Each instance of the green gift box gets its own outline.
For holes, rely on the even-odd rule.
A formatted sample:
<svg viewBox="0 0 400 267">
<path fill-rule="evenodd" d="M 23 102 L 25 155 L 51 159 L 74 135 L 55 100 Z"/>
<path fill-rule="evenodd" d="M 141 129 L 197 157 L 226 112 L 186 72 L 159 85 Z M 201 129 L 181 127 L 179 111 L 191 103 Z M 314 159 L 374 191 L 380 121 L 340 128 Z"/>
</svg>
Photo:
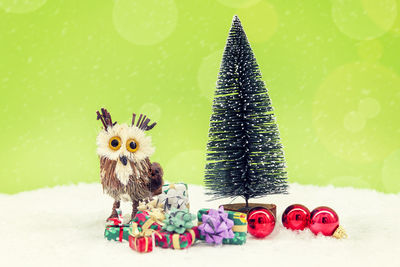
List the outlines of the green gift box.
<svg viewBox="0 0 400 267">
<path fill-rule="evenodd" d="M 122 242 L 122 240 L 124 240 L 128 241 L 129 239 L 129 229 L 130 225 L 129 224 L 127 225 L 121 225 L 123 226 L 115 225 L 107 225 L 105 229 L 104 236 L 107 240 L 112 240 Z"/>
<path fill-rule="evenodd" d="M 112 240 L 122 242 L 122 240 L 130 241 L 129 240 L 129 232 L 130 224 L 123 224 L 122 221 L 123 220 L 121 211 L 118 208 L 117 211 L 118 217 L 110 218 L 107 220 L 106 225 L 104 236 L 107 240 Z"/>
<path fill-rule="evenodd" d="M 234 233 L 234 238 L 224 238 L 222 243 L 225 244 L 230 244 L 241 245 L 245 243 L 246 242 L 247 234 L 247 217 L 245 213 L 230 211 L 226 211 L 224 212 L 228 213 L 228 218 L 234 222 L 234 227 L 233 225 L 232 230 Z M 202 224 L 202 215 L 208 213 L 209 209 L 200 209 L 197 214 L 198 224 L 198 225 Z M 205 236 L 203 236 L 199 234 L 199 239 L 201 240 L 205 240 Z"/>
</svg>

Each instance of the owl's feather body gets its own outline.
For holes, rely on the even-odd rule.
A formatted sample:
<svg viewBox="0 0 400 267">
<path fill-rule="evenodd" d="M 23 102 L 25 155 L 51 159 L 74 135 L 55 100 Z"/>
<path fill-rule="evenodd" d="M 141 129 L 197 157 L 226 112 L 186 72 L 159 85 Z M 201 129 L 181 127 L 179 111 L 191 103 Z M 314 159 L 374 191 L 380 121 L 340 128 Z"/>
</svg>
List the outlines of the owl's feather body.
<svg viewBox="0 0 400 267">
<path fill-rule="evenodd" d="M 139 200 L 147 198 L 152 195 L 150 185 L 150 177 L 151 167 L 150 160 L 147 158 L 138 164 L 131 162 L 129 164 L 133 171 L 129 178 L 127 184 L 122 183 L 117 177 L 116 168 L 118 162 L 109 159 L 105 157 L 100 157 L 100 165 L 101 181 L 103 188 L 103 190 L 117 201 L 123 200 L 124 195 L 128 195 L 131 201 Z"/>
<path fill-rule="evenodd" d="M 117 216 L 116 208 L 119 208 L 121 200 L 132 201 L 132 218 L 136 213 L 139 201 L 160 193 L 163 182 L 163 172 L 161 166 L 155 162 L 151 163 L 149 157 L 153 154 L 154 149 L 151 143 L 151 137 L 146 136 L 144 132 L 153 128 L 155 124 L 148 126 L 149 120 L 141 115 L 136 125 L 134 124 L 135 118 L 133 114 L 132 125 L 112 123 L 111 116 L 104 108 L 101 114 L 97 111 L 98 117 L 102 121 L 104 128 L 99 134 L 97 138 L 97 150 L 100 160 L 100 174 L 103 191 L 113 197 L 115 201 L 113 207 L 111 217 Z"/>
</svg>

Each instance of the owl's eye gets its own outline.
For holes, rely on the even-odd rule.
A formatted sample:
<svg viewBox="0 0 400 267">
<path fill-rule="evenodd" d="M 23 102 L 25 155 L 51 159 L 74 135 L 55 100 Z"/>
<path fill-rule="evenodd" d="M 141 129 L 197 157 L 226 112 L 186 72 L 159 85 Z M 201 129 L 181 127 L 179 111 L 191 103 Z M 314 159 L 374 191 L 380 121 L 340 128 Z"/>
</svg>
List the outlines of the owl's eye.
<svg viewBox="0 0 400 267">
<path fill-rule="evenodd" d="M 117 150 L 121 147 L 121 141 L 120 137 L 116 136 L 115 136 L 109 139 L 109 146 L 112 150 L 116 151 Z"/>
<path fill-rule="evenodd" d="M 138 150 L 139 146 L 135 139 L 128 139 L 127 144 L 126 142 L 126 147 L 128 151 L 132 152 L 136 152 Z"/>
</svg>

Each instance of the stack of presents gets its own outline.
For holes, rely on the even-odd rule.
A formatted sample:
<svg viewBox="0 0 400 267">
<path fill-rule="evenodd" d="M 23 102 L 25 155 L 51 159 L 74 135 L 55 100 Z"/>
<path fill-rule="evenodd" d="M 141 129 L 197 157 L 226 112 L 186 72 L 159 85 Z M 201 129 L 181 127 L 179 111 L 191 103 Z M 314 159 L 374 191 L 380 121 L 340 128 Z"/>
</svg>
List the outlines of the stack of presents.
<svg viewBox="0 0 400 267">
<path fill-rule="evenodd" d="M 200 242 L 216 245 L 225 244 L 229 244 L 240 245 L 246 243 L 247 227 L 246 213 L 228 211 L 224 211 L 222 206 L 218 209 L 200 209 L 197 213 L 197 225 L 194 223 L 196 216 L 189 212 L 188 186 L 183 183 L 176 183 L 174 184 L 167 184 L 163 186 L 161 194 L 151 201 L 143 202 L 139 205 L 137 215 L 127 224 L 123 224 L 121 213 L 118 210 L 119 218 L 108 219 L 104 235 L 106 239 L 123 242 L 124 240 L 128 241 L 131 248 L 139 252 L 151 252 L 155 246 L 163 248 L 182 249 L 186 249 Z"/>
</svg>

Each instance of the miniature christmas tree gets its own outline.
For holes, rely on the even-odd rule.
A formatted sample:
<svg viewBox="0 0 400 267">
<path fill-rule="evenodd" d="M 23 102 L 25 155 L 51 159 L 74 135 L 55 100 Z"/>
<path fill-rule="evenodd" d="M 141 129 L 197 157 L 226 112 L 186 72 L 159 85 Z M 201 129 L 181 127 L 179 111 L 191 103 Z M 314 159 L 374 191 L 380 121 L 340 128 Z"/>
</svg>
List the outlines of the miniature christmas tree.
<svg viewBox="0 0 400 267">
<path fill-rule="evenodd" d="M 278 128 L 274 117 L 272 105 L 264 83 L 261 79 L 261 74 L 259 68 L 239 19 L 236 15 L 233 21 L 223 56 L 213 104 L 213 113 L 210 120 L 209 139 L 207 147 L 207 161 L 205 175 L 205 184 L 209 194 L 216 198 L 241 196 L 245 199 L 247 208 L 249 199 L 272 194 L 285 193 L 287 188 L 284 154 L 280 140 Z"/>
</svg>

